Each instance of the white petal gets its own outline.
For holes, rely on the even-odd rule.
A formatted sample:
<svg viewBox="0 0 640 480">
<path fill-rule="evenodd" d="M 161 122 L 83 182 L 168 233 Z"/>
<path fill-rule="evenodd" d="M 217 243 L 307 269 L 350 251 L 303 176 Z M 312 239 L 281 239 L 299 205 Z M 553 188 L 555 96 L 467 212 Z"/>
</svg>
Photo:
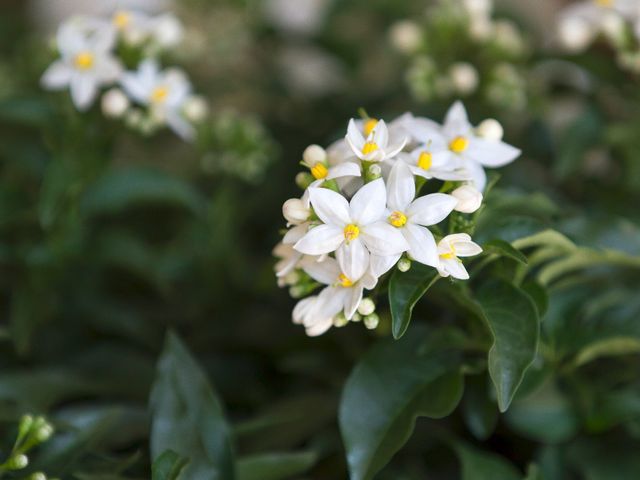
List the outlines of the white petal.
<svg viewBox="0 0 640 480">
<path fill-rule="evenodd" d="M 438 143 L 444 145 L 445 141 L 440 132 L 440 126 L 435 122 L 429 119 L 420 117 L 415 117 L 411 120 L 407 119 L 403 124 L 403 127 L 408 131 L 416 142 L 423 144 L 427 144 L 431 142 Z"/>
<path fill-rule="evenodd" d="M 482 165 L 473 161 L 468 161 L 465 167 L 471 178 L 471 182 L 474 187 L 481 192 L 484 192 L 487 180 L 486 174 Z"/>
<path fill-rule="evenodd" d="M 354 153 L 358 156 L 362 154 L 362 150 L 365 143 L 365 139 L 353 119 L 349 121 L 348 127 L 347 134 L 345 138 Z"/>
<path fill-rule="evenodd" d="M 468 171 L 464 169 L 458 170 L 451 170 L 432 168 L 427 173 L 433 178 L 446 181 L 446 180 L 455 181 L 467 181 L 472 179 Z"/>
<path fill-rule="evenodd" d="M 120 83 L 127 94 L 134 100 L 143 104 L 148 104 L 148 95 L 149 93 L 146 86 L 135 73 L 127 72 L 121 76 Z"/>
<path fill-rule="evenodd" d="M 349 211 L 349 205 L 346 199 L 341 195 L 331 190 L 324 188 L 314 188 L 309 190 L 309 194 L 310 202 L 313 207 L 316 214 L 324 223 L 334 225 L 342 228 L 351 222 L 351 217 Z"/>
<path fill-rule="evenodd" d="M 448 111 L 445 118 L 445 122 L 443 128 L 443 132 L 446 137 L 451 138 L 457 136 L 468 136 L 472 129 L 472 127 L 469 122 L 466 110 L 462 102 L 458 101 L 453 104 L 453 105 Z"/>
<path fill-rule="evenodd" d="M 344 242 L 344 233 L 340 228 L 330 225 L 320 225 L 313 228 L 300 240 L 293 247 L 300 252 L 309 255 L 318 255 L 333 252 Z"/>
<path fill-rule="evenodd" d="M 332 318 L 342 311 L 347 297 L 349 293 L 347 288 L 340 287 L 327 287 L 322 290 L 318 296 L 318 299 L 313 308 L 304 320 L 304 324 L 308 327 L 319 320 L 323 320 L 327 318 Z"/>
<path fill-rule="evenodd" d="M 496 168 L 510 163 L 522 154 L 520 150 L 501 141 L 488 140 L 477 138 L 472 138 L 470 142 L 468 149 L 465 153 L 465 155 L 484 166 Z"/>
<path fill-rule="evenodd" d="M 179 136 L 186 141 L 191 141 L 195 138 L 196 132 L 194 127 L 177 112 L 173 111 L 168 112 L 166 117 L 167 125 Z"/>
<path fill-rule="evenodd" d="M 386 149 L 389 139 L 388 129 L 384 120 L 379 120 L 373 130 L 370 136 L 372 136 L 372 141 L 377 144 L 380 149 Z"/>
<path fill-rule="evenodd" d="M 361 172 L 360 165 L 354 162 L 346 162 L 341 164 L 331 167 L 328 172 L 327 179 L 333 179 L 341 177 L 357 177 L 361 176 Z"/>
<path fill-rule="evenodd" d="M 408 253 L 416 261 L 423 264 L 435 267 L 439 266 L 439 258 L 436 243 L 434 238 L 430 231 L 425 227 L 408 224 L 402 230 L 403 234 L 409 245 Z"/>
<path fill-rule="evenodd" d="M 461 261 L 456 258 L 446 259 L 441 260 L 441 266 L 453 277 L 458 279 L 465 280 L 469 279 L 469 275 Z"/>
<path fill-rule="evenodd" d="M 360 226 L 363 226 L 377 221 L 384 217 L 386 206 L 386 191 L 383 179 L 377 179 L 365 185 L 355 194 L 350 203 L 351 219 Z"/>
<path fill-rule="evenodd" d="M 352 319 L 363 297 L 363 289 L 362 285 L 358 284 L 348 289 L 350 294 L 346 298 L 344 308 L 344 313 L 347 319 L 350 320 Z"/>
<path fill-rule="evenodd" d="M 305 223 L 294 227 L 287 231 L 283 238 L 282 242 L 285 244 L 294 244 L 302 238 L 307 232 L 308 228 L 308 224 Z"/>
<path fill-rule="evenodd" d="M 72 69 L 62 61 L 58 60 L 53 63 L 45 72 L 42 77 L 41 82 L 43 87 L 49 89 L 58 89 L 66 87 L 70 82 L 72 75 Z"/>
<path fill-rule="evenodd" d="M 456 198 L 450 195 L 441 193 L 434 193 L 419 198 L 414 201 L 407 210 L 408 222 L 426 226 L 435 225 L 445 219 L 453 210 L 456 206 L 458 202 Z"/>
<path fill-rule="evenodd" d="M 75 105 L 79 110 L 83 111 L 89 108 L 97 93 L 97 88 L 94 79 L 85 75 L 79 75 L 72 77 L 71 84 L 71 93 L 72 99 Z"/>
<path fill-rule="evenodd" d="M 332 258 L 327 258 L 321 262 L 312 261 L 314 262 L 306 262 L 303 266 L 304 271 L 315 280 L 326 285 L 332 285 L 337 281 L 341 271 L 336 260 Z"/>
<path fill-rule="evenodd" d="M 305 331 L 308 336 L 313 337 L 319 336 L 327 332 L 333 325 L 333 318 L 326 318 L 324 319 L 315 321 L 314 323 L 307 326 Z"/>
<path fill-rule="evenodd" d="M 365 226 L 361 230 L 361 236 L 368 250 L 373 254 L 383 256 L 387 256 L 402 253 L 408 249 L 408 245 L 400 230 L 383 221 Z"/>
<path fill-rule="evenodd" d="M 466 257 L 478 255 L 482 252 L 482 248 L 474 242 L 469 240 L 463 241 L 453 241 L 453 245 L 455 249 L 456 256 L 461 257 Z"/>
<path fill-rule="evenodd" d="M 397 161 L 392 168 L 387 181 L 387 205 L 390 210 L 404 212 L 415 197 L 415 179 L 408 165 L 401 161 Z"/>
<path fill-rule="evenodd" d="M 345 243 L 336 250 L 336 255 L 341 271 L 353 282 L 355 282 L 361 278 L 367 270 L 369 266 L 369 258 L 370 256 L 362 241 L 358 238 L 348 243 Z"/>
<path fill-rule="evenodd" d="M 298 324 L 302 324 L 305 318 L 309 312 L 313 309 L 314 305 L 317 300 L 318 296 L 313 296 L 301 300 L 297 303 L 293 310 L 292 317 L 293 323 Z"/>
<path fill-rule="evenodd" d="M 400 259 L 402 254 L 398 253 L 399 254 L 385 256 L 371 255 L 370 260 L 370 270 L 372 275 L 376 277 L 380 277 L 390 270 L 398 261 Z"/>
</svg>

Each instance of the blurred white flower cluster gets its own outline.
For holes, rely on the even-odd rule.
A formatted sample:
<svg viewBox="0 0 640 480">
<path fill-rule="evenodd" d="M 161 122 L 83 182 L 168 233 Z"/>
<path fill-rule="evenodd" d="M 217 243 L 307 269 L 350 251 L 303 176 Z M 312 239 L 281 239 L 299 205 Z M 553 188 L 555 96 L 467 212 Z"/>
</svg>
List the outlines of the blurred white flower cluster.
<svg viewBox="0 0 640 480">
<path fill-rule="evenodd" d="M 184 139 L 189 140 L 195 136 L 194 125 L 205 119 L 209 109 L 203 98 L 193 94 L 190 81 L 182 70 L 174 67 L 163 70 L 157 58 L 178 45 L 183 38 L 183 27 L 176 17 L 171 14 L 152 16 L 141 12 L 126 10 L 117 10 L 110 16 L 74 16 L 60 25 L 54 42 L 59 58 L 52 63 L 41 78 L 43 87 L 50 90 L 60 90 L 69 89 L 72 101 L 78 110 L 87 111 L 101 94 L 101 105 L 104 115 L 111 118 L 122 118 L 129 127 L 146 134 L 167 126 Z"/>
<path fill-rule="evenodd" d="M 587 0 L 571 4 L 561 11 L 558 18 L 558 34 L 559 40 L 564 48 L 571 53 L 579 53 L 584 51 L 601 37 L 606 41 L 616 50 L 618 63 L 623 68 L 636 72 L 640 72 L 640 2 L 636 0 Z"/>
<path fill-rule="evenodd" d="M 393 25 L 389 34 L 392 45 L 398 50 L 412 58 L 407 75 L 407 79 L 413 95 L 419 100 L 445 99 L 455 97 L 468 97 L 477 94 L 493 105 L 514 110 L 523 110 L 527 105 L 526 82 L 520 68 L 529 51 L 529 46 L 517 25 L 509 20 L 492 18 L 493 0 L 440 0 L 426 13 L 423 23 L 405 19 Z"/>
<path fill-rule="evenodd" d="M 455 230 L 461 221 L 449 221 L 447 231 L 442 224 L 453 213 L 459 220 L 481 208 L 486 179 L 484 168 L 500 167 L 514 161 L 522 152 L 502 141 L 502 127 L 497 121 L 490 119 L 473 128 L 463 105 L 458 101 L 449 110 L 443 124 L 407 113 L 389 123 L 371 118 L 349 122 L 346 136 L 325 149 L 315 144 L 305 150 L 302 163 L 310 172 L 300 172 L 296 180 L 304 190 L 302 197 L 287 200 L 282 207 L 289 229 L 273 253 L 280 259 L 275 268 L 280 286 L 288 286 L 293 297 L 302 298 L 292 313 L 294 322 L 303 325 L 309 335 L 320 335 L 332 326 L 343 326 L 349 321 L 363 320 L 368 329 L 378 325 L 374 299 L 364 297 L 364 291 L 374 289 L 381 278 L 395 266 L 402 271 L 409 270 L 412 260 L 436 269 L 441 276 L 465 279 L 470 278 L 460 258 L 476 255 L 483 250 L 466 234 Z M 317 294 L 311 294 L 320 286 L 324 288 Z M 431 191 L 422 195 L 422 189 Z"/>
</svg>

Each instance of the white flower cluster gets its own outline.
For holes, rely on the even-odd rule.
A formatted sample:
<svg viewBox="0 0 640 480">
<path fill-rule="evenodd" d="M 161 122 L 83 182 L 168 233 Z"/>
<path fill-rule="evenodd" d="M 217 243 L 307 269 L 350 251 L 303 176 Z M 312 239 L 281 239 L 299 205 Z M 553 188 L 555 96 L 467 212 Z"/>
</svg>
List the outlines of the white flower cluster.
<svg viewBox="0 0 640 480">
<path fill-rule="evenodd" d="M 150 132 L 166 125 L 184 139 L 192 139 L 195 133 L 193 124 L 202 120 L 207 114 L 207 106 L 202 98 L 191 93 L 191 85 L 185 73 L 176 67 L 162 71 L 157 59 L 158 55 L 177 45 L 183 37 L 183 27 L 173 15 L 167 14 L 152 17 L 141 12 L 118 10 L 109 18 L 90 16 L 76 16 L 63 23 L 59 28 L 56 37 L 56 47 L 60 57 L 47 69 L 42 78 L 43 87 L 50 90 L 69 89 L 73 103 L 79 111 L 90 109 L 99 93 L 103 92 L 101 104 L 104 115 L 113 118 L 125 118 L 127 124 L 144 132 Z M 127 71 L 127 66 L 134 68 Z"/>
<path fill-rule="evenodd" d="M 375 328 L 378 320 L 372 299 L 363 298 L 363 291 L 374 289 L 380 278 L 395 266 L 405 272 L 413 261 L 436 268 L 441 275 L 466 280 L 469 276 L 460 258 L 479 254 L 483 250 L 465 233 L 442 234 L 438 225 L 453 212 L 472 213 L 480 208 L 486 180 L 485 169 L 507 165 L 520 155 L 520 150 L 502 142 L 502 128 L 496 120 L 488 119 L 475 128 L 470 124 L 463 104 L 457 101 L 450 109 L 443 125 L 408 113 L 387 124 L 383 120 L 369 119 L 349 122 L 346 137 L 325 149 L 314 144 L 305 150 L 302 163 L 310 171 L 299 174 L 298 183 L 306 189 L 302 197 L 287 200 L 283 206 L 283 213 L 290 227 L 273 253 L 280 259 L 275 268 L 280 286 L 289 286 L 292 296 L 299 298 L 311 293 L 319 284 L 326 286 L 319 294 L 309 296 L 298 303 L 293 313 L 294 322 L 303 325 L 309 335 L 320 335 L 333 325 L 339 326 L 362 319 L 368 328 Z M 437 193 L 420 194 L 421 189 L 432 179 L 445 182 Z"/>
<path fill-rule="evenodd" d="M 618 52 L 618 58 L 620 65 L 635 71 L 640 71 L 640 3 L 636 0 L 587 0 L 571 4 L 561 11 L 558 18 L 558 37 L 563 47 L 570 52 L 579 53 L 585 50 L 600 37 L 604 37 Z"/>
</svg>

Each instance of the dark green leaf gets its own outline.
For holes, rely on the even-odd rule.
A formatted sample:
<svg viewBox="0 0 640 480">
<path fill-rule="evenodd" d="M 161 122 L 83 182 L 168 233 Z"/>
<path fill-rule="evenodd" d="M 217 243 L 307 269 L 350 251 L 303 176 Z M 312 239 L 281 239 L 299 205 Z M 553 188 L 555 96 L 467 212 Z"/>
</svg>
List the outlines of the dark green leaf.
<svg viewBox="0 0 640 480">
<path fill-rule="evenodd" d="M 537 308 L 539 316 L 542 317 L 546 312 L 548 308 L 548 304 L 549 300 L 546 288 L 536 281 L 528 281 L 521 286 L 522 290 L 528 294 L 534 302 Z"/>
<path fill-rule="evenodd" d="M 172 450 L 191 460 L 184 470 L 184 478 L 204 478 L 214 480 L 229 480 L 235 477 L 229 430 L 220 403 L 202 370 L 179 339 L 171 332 L 167 337 L 164 350 L 158 363 L 157 375 L 149 402 L 152 415 L 151 434 L 151 453 L 154 460 L 167 450 Z"/>
<path fill-rule="evenodd" d="M 489 372 L 496 388 L 499 408 L 503 412 L 507 410 L 512 399 L 524 376 L 526 370 L 536 356 L 539 334 L 539 323 L 537 310 L 535 305 L 528 295 L 516 287 L 504 281 L 493 281 L 484 285 L 477 294 L 477 299 L 484 317 L 494 338 L 494 343 L 489 352 Z"/>
<path fill-rule="evenodd" d="M 414 329 L 411 334 L 397 342 L 387 341 L 381 342 L 365 355 L 352 372 L 345 386 L 339 410 L 339 423 L 347 454 L 347 460 L 352 480 L 366 480 L 371 478 L 382 468 L 410 437 L 417 417 L 441 418 L 451 413 L 460 400 L 463 389 L 463 381 L 455 362 L 455 355 L 434 353 L 421 356 L 416 353 L 424 341 L 424 336 Z"/>
<path fill-rule="evenodd" d="M 522 474 L 510 463 L 505 459 L 493 453 L 481 451 L 461 442 L 454 442 L 454 448 L 462 464 L 462 480 L 522 480 Z"/>
<path fill-rule="evenodd" d="M 409 325 L 414 306 L 433 284 L 440 278 L 437 272 L 434 268 L 414 262 L 410 270 L 406 272 L 394 271 L 389 282 L 389 300 L 392 319 L 392 331 L 394 338 L 398 339 L 403 336 Z"/>
<path fill-rule="evenodd" d="M 489 391 L 490 386 L 488 377 L 484 374 L 467 377 L 465 388 L 465 392 L 462 404 L 462 409 L 465 421 L 472 434 L 479 440 L 485 440 L 491 436 L 498 422 L 498 410 L 495 401 L 491 399 Z"/>
<path fill-rule="evenodd" d="M 510 243 L 500 239 L 494 239 L 487 242 L 483 245 L 483 249 L 488 253 L 496 254 L 501 256 L 505 256 L 525 265 L 528 263 L 527 258 L 522 252 L 511 245 Z"/>
<path fill-rule="evenodd" d="M 311 468 L 317 460 L 317 455 L 313 452 L 302 452 L 300 453 L 274 453 L 255 455 L 249 457 L 241 458 L 237 463 L 237 476 L 238 480 L 283 480 L 295 477 L 296 478 Z"/>
<path fill-rule="evenodd" d="M 187 458 L 183 457 L 171 450 L 167 450 L 160 455 L 153 463 L 152 468 L 152 480 L 176 480 L 188 462 Z"/>
</svg>

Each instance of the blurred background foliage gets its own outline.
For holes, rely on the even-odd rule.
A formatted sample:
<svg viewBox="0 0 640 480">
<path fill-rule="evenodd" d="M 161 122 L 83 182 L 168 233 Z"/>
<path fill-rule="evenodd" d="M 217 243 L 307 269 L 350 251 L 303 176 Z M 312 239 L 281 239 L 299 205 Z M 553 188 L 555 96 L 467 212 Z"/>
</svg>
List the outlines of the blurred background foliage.
<svg viewBox="0 0 640 480">
<path fill-rule="evenodd" d="M 185 43 L 172 60 L 183 66 L 211 105 L 203 144 L 190 145 L 165 132 L 142 138 L 94 111 L 77 114 L 66 95 L 42 92 L 37 82 L 52 57 L 47 40 L 65 14 L 87 8 L 87 2 L 3 0 L 0 10 L 0 408 L 1 454 L 7 455 L 20 417 L 26 413 L 46 415 L 56 428 L 56 435 L 36 452 L 26 472 L 41 470 L 52 476 L 90 480 L 149 478 L 151 459 L 200 433 L 226 432 L 222 444 L 232 438 L 237 479 L 347 478 L 346 460 L 337 422 L 340 394 L 352 367 L 379 337 L 389 337 L 389 319 L 374 332 L 348 327 L 311 340 L 289 320 L 293 301 L 275 286 L 271 249 L 277 240 L 283 200 L 298 194 L 293 181 L 303 149 L 310 143 L 326 144 L 338 137 L 361 106 L 374 116 L 394 116 L 405 111 L 440 119 L 455 94 L 425 98 L 415 65 L 426 52 L 438 60 L 441 70 L 453 62 L 474 62 L 482 73 L 505 55 L 479 59 L 468 43 L 450 42 L 451 33 L 427 30 L 426 36 L 442 35 L 416 53 L 397 52 L 388 36 L 393 24 L 408 19 L 428 25 L 436 20 L 424 10 L 434 2 L 410 0 L 271 1 L 187 0 L 158 7 L 173 9 L 188 28 Z M 496 238 L 511 241 L 530 258 L 526 266 L 502 256 L 480 267 L 518 278 L 536 302 L 542 321 L 541 347 L 508 413 L 500 415 L 486 374 L 469 371 L 462 405 L 446 420 L 420 420 L 408 444 L 377 477 L 382 479 L 499 478 L 614 480 L 640 478 L 640 362 L 640 212 L 640 101 L 637 77 L 618 69 L 605 45 L 569 58 L 552 47 L 547 29 L 556 5 L 550 1 L 531 12 L 533 2 L 502 1 L 496 15 L 514 22 L 526 47 L 513 58 L 524 100 L 495 102 L 481 92 L 464 99 L 474 121 L 494 116 L 504 124 L 507 142 L 522 148 L 525 156 L 509 167 L 487 198 L 488 207 L 478 221 L 476 236 L 483 242 Z M 438 332 L 465 330 L 489 335 L 473 312 L 436 288 L 415 308 L 414 322 Z M 180 464 L 179 455 L 163 457 L 164 464 L 154 465 L 154 478 L 167 478 L 159 470 Z M 204 406 L 219 426 L 187 414 Z M 177 416 L 175 431 L 161 422 Z M 205 455 L 194 439 L 193 455 Z M 182 338 L 164 338 L 170 328 Z M 156 381 L 156 366 L 167 374 Z M 187 413 L 176 406 L 186 401 Z"/>
</svg>

